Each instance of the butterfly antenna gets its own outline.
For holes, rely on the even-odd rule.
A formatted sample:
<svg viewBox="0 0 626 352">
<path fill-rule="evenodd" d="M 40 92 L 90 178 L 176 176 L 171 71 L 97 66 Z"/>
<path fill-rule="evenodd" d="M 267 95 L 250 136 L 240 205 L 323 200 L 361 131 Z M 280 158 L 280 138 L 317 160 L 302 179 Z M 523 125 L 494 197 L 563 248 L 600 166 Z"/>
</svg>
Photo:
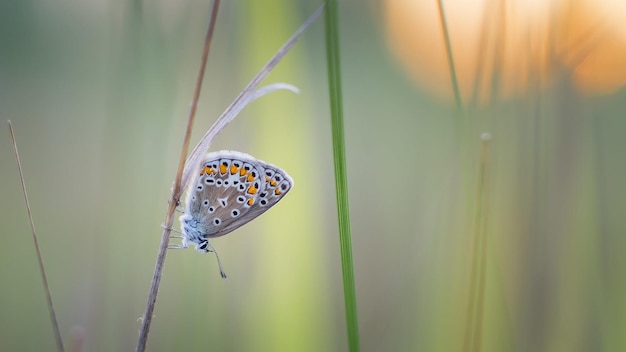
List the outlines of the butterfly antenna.
<svg viewBox="0 0 626 352">
<path fill-rule="evenodd" d="M 215 254 L 220 272 L 220 274 L 223 279 L 227 279 L 227 276 L 224 270 L 218 253 L 214 247 L 209 243 L 208 246 L 213 253 Z"/>
</svg>

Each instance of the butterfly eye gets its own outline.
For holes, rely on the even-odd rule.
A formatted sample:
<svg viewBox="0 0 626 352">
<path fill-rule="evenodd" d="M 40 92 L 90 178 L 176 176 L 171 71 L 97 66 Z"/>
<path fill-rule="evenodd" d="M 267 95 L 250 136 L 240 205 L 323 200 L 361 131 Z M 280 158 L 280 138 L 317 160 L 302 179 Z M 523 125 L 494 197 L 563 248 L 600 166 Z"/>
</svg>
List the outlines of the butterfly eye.
<svg viewBox="0 0 626 352">
<path fill-rule="evenodd" d="M 203 242 L 200 244 L 198 246 L 199 249 L 206 250 L 208 245 L 208 242 L 206 241 L 204 242 Z"/>
</svg>

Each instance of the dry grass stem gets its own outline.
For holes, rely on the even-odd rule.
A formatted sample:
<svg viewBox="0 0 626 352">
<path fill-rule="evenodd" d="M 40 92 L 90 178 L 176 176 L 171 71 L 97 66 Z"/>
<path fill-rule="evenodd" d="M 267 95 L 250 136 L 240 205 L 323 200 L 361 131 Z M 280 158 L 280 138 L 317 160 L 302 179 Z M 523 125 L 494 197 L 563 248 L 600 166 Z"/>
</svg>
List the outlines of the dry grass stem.
<svg viewBox="0 0 626 352">
<path fill-rule="evenodd" d="M 35 228 L 30 205 L 27 193 L 20 160 L 16 142 L 11 122 L 8 120 L 9 129 L 12 141 L 21 183 L 23 193 L 26 205 L 28 218 L 30 223 L 32 235 L 35 247 L 44 289 L 46 296 L 50 317 L 52 324 L 58 351 L 64 351 L 64 347 L 52 299 L 47 278 L 39 244 Z"/>
<path fill-rule="evenodd" d="M 220 0 L 214 0 L 212 8 L 202 56 L 200 69 L 198 74 L 193 98 L 189 113 L 187 125 L 180 156 L 175 180 L 168 208 L 156 263 L 146 305 L 146 309 L 141 321 L 142 323 L 136 347 L 136 351 L 145 351 L 149 332 L 151 324 L 159 287 L 166 255 L 176 207 L 179 203 L 181 191 L 181 180 L 188 150 L 194 121 L 201 90 L 204 74 L 214 31 Z"/>
</svg>

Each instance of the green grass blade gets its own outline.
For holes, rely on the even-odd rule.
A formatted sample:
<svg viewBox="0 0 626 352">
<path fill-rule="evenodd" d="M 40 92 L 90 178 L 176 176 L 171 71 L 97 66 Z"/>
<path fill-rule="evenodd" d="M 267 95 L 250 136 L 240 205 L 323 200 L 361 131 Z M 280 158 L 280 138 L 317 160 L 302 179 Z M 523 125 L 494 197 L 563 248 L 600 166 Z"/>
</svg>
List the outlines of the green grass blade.
<svg viewBox="0 0 626 352">
<path fill-rule="evenodd" d="M 339 50 L 338 35 L 337 2 L 333 0 L 329 0 L 326 4 L 325 12 L 326 18 L 326 40 L 328 73 L 333 147 L 337 205 L 341 253 L 344 294 L 349 350 L 355 352 L 360 350 L 354 275 L 352 253 L 350 221 L 347 182 L 343 116 Z"/>
<path fill-rule="evenodd" d="M 463 104 L 458 81 L 456 71 L 452 50 L 452 46 L 451 43 L 447 24 L 442 0 L 438 0 L 438 7 L 446 49 L 447 56 L 450 73 L 450 77 L 455 99 L 456 106 L 458 110 L 463 111 Z"/>
</svg>

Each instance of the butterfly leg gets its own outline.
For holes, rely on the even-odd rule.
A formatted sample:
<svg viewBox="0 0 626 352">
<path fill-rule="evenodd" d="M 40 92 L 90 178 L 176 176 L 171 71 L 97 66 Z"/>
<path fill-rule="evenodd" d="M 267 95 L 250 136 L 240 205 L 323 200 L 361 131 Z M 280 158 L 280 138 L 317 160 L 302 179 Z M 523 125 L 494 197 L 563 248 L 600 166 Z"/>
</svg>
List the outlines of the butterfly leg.
<svg viewBox="0 0 626 352">
<path fill-rule="evenodd" d="M 175 232 L 180 234 L 181 232 L 178 230 L 171 227 L 169 227 L 163 224 L 159 225 L 164 229 L 169 230 L 172 232 Z"/>
<path fill-rule="evenodd" d="M 179 234 L 183 234 L 180 231 L 170 227 L 168 227 L 163 224 L 161 224 L 161 227 L 164 229 L 168 229 L 172 232 L 178 233 Z M 181 239 L 184 237 L 182 236 L 174 236 L 170 235 L 170 238 L 174 238 Z"/>
<path fill-rule="evenodd" d="M 188 239 L 183 236 L 170 236 L 170 238 L 180 238 L 182 239 L 182 243 L 180 245 L 172 244 L 168 244 L 168 249 L 184 249 L 188 248 Z"/>
<path fill-rule="evenodd" d="M 188 248 L 188 244 L 184 243 L 186 244 L 176 245 L 170 244 L 168 245 L 168 249 L 184 249 Z"/>
</svg>

